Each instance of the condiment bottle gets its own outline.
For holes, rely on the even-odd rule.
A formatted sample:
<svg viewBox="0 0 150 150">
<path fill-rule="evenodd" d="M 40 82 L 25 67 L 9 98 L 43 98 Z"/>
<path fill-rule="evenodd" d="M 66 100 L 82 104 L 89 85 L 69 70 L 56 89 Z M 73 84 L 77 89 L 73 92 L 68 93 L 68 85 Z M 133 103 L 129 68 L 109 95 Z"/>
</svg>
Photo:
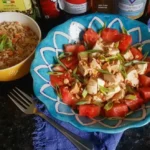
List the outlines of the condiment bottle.
<svg viewBox="0 0 150 150">
<path fill-rule="evenodd" d="M 57 18 L 60 14 L 60 12 L 58 8 L 58 4 L 57 1 L 59 0 L 39 0 L 39 1 L 41 8 L 43 16 L 47 19 L 52 18 Z"/>
<path fill-rule="evenodd" d="M 91 8 L 92 12 L 96 12 L 109 13 L 115 13 L 116 11 L 116 0 L 91 0 Z"/>
<path fill-rule="evenodd" d="M 145 9 L 146 3 L 147 0 L 116 0 L 117 10 L 118 14 L 125 16 L 132 19 L 136 19 L 140 18 L 143 14 Z"/>
<path fill-rule="evenodd" d="M 66 13 L 73 14 L 78 14 L 76 15 L 81 14 L 82 14 L 88 11 L 88 5 L 89 7 L 88 2 L 90 0 L 58 0 L 59 5 L 60 9 L 66 12 Z"/>
</svg>

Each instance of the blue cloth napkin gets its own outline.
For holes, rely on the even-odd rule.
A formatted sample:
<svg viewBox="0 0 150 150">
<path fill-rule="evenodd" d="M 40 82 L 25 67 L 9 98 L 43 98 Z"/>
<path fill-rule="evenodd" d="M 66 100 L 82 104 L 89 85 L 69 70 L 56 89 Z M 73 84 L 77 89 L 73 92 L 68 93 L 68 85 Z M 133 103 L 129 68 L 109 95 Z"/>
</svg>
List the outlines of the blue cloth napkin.
<svg viewBox="0 0 150 150">
<path fill-rule="evenodd" d="M 35 130 L 33 134 L 33 142 L 34 150 L 77 150 L 73 144 L 65 137 L 58 131 L 52 126 L 44 120 L 38 116 L 36 116 L 35 119 Z M 94 146 L 94 150 L 115 150 L 120 139 L 122 135 L 122 133 L 116 134 L 106 134 L 98 132 L 85 132 L 78 129 L 71 125 L 71 124 L 60 121 L 53 118 L 54 120 L 72 132 L 88 140 L 92 141 Z M 45 108 L 43 104 L 38 104 L 37 107 L 48 116 L 51 117 L 49 113 Z"/>
</svg>

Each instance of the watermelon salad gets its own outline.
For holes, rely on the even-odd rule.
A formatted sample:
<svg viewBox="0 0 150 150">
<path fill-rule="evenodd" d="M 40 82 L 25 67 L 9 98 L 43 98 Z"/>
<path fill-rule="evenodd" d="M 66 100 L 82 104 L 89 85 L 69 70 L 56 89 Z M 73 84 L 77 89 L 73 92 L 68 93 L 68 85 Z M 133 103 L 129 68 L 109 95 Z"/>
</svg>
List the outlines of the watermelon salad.
<svg viewBox="0 0 150 150">
<path fill-rule="evenodd" d="M 56 64 L 54 64 L 52 72 L 49 72 L 51 85 L 53 86 L 57 94 L 62 100 L 66 104 L 75 109 L 80 116 L 85 116 L 91 118 L 99 116 L 110 117 L 108 118 L 117 117 L 124 117 L 139 108 L 150 100 L 150 79 L 149 75 L 150 69 L 150 59 L 147 53 L 143 55 L 142 52 L 142 45 L 138 46 L 139 47 L 132 46 L 132 36 L 128 34 L 125 28 L 122 28 L 122 33 L 115 29 L 109 28 L 104 28 L 98 32 L 95 32 L 92 28 L 88 28 L 84 33 L 81 42 L 75 43 L 65 44 L 63 52 L 56 58 Z"/>
</svg>

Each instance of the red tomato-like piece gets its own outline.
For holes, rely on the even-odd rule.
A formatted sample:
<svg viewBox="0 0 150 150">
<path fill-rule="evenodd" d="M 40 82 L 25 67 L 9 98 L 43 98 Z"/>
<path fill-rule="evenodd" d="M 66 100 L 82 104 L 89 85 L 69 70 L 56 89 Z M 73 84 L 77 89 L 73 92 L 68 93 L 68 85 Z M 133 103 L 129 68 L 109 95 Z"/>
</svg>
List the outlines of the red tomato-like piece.
<svg viewBox="0 0 150 150">
<path fill-rule="evenodd" d="M 106 109 L 105 112 L 105 116 L 108 117 L 125 117 L 128 112 L 128 108 L 126 104 L 122 103 L 115 103 L 111 109 L 107 111 Z"/>
<path fill-rule="evenodd" d="M 65 85 L 64 84 L 64 79 L 68 79 L 70 81 L 74 80 L 73 79 L 70 74 L 71 73 L 66 72 L 66 73 L 61 74 L 63 75 L 50 75 L 50 81 L 52 86 L 54 87 L 58 85 L 59 86 Z"/>
<path fill-rule="evenodd" d="M 93 30 L 93 29 L 90 28 L 86 30 L 83 36 L 83 40 L 87 43 L 90 48 L 91 48 L 95 45 L 96 41 L 100 38 L 99 37 L 98 33 Z"/>
<path fill-rule="evenodd" d="M 126 52 L 126 51 L 128 48 L 132 43 L 132 36 L 130 35 L 124 34 L 120 34 L 121 36 L 121 40 L 119 42 L 119 47 L 118 47 L 121 53 L 122 51 L 122 53 Z"/>
<path fill-rule="evenodd" d="M 100 115 L 101 108 L 99 106 L 90 104 L 89 105 L 85 104 L 87 105 L 80 105 L 79 108 L 79 115 L 82 116 L 86 116 L 90 118 L 92 118 L 96 117 Z"/>
<path fill-rule="evenodd" d="M 141 108 L 141 106 L 144 102 L 144 101 L 137 92 L 136 97 L 136 99 L 134 100 L 125 100 L 126 105 L 132 110 L 135 110 L 139 108 L 140 106 Z"/>
<path fill-rule="evenodd" d="M 106 28 L 102 30 L 101 35 L 102 39 L 107 42 L 116 42 L 120 40 L 120 38 L 118 30 L 109 28 Z"/>
<path fill-rule="evenodd" d="M 69 69 L 73 69 L 71 70 L 75 69 L 78 63 L 78 61 L 77 57 L 73 56 L 69 56 L 61 59 L 59 60 Z"/>
<path fill-rule="evenodd" d="M 140 52 L 142 51 L 140 51 L 136 48 L 135 47 L 131 47 L 130 50 L 134 57 L 134 59 L 139 60 L 141 60 L 143 58 L 143 54 Z"/>
<path fill-rule="evenodd" d="M 139 75 L 139 79 L 140 83 L 139 81 L 141 87 L 145 87 L 150 86 L 150 77 L 149 77 L 145 75 Z"/>
<path fill-rule="evenodd" d="M 70 52 L 76 55 L 77 54 L 80 52 L 82 52 L 86 50 L 85 46 L 82 44 L 66 44 L 64 47 L 64 52 Z"/>
<path fill-rule="evenodd" d="M 62 96 L 62 101 L 66 104 L 70 106 L 74 106 L 76 104 L 77 100 L 74 96 L 75 95 L 71 94 L 71 92 L 69 90 L 68 86 L 61 86 L 60 88 L 61 98 Z"/>
<path fill-rule="evenodd" d="M 149 101 L 150 99 L 150 87 L 141 87 L 140 89 L 139 87 L 139 91 L 141 96 L 144 100 L 145 103 Z"/>
</svg>

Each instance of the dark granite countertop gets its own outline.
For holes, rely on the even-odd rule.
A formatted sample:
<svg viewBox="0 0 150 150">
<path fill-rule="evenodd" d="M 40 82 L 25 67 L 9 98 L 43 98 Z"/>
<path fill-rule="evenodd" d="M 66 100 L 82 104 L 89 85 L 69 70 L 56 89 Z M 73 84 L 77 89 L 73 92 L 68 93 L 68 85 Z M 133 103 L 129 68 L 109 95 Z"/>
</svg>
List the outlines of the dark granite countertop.
<svg viewBox="0 0 150 150">
<path fill-rule="evenodd" d="M 30 95 L 33 95 L 32 86 L 32 79 L 30 75 L 31 74 L 29 74 L 24 77 L 23 78 L 16 81 L 8 82 L 0 82 L 0 150 L 33 150 L 32 141 L 32 134 L 34 130 L 34 116 L 32 115 L 27 115 L 23 113 L 7 98 L 7 94 L 12 88 L 16 86 L 20 88 Z M 148 124 L 144 126 L 145 127 L 130 129 L 125 131 L 118 145 L 117 150 L 150 150 L 150 124 Z M 45 36 L 50 29 L 54 26 L 61 23 L 66 19 L 61 19 L 56 20 L 43 22 L 45 21 L 38 21 L 39 24 L 42 30 L 43 37 L 46 37 Z"/>
</svg>

